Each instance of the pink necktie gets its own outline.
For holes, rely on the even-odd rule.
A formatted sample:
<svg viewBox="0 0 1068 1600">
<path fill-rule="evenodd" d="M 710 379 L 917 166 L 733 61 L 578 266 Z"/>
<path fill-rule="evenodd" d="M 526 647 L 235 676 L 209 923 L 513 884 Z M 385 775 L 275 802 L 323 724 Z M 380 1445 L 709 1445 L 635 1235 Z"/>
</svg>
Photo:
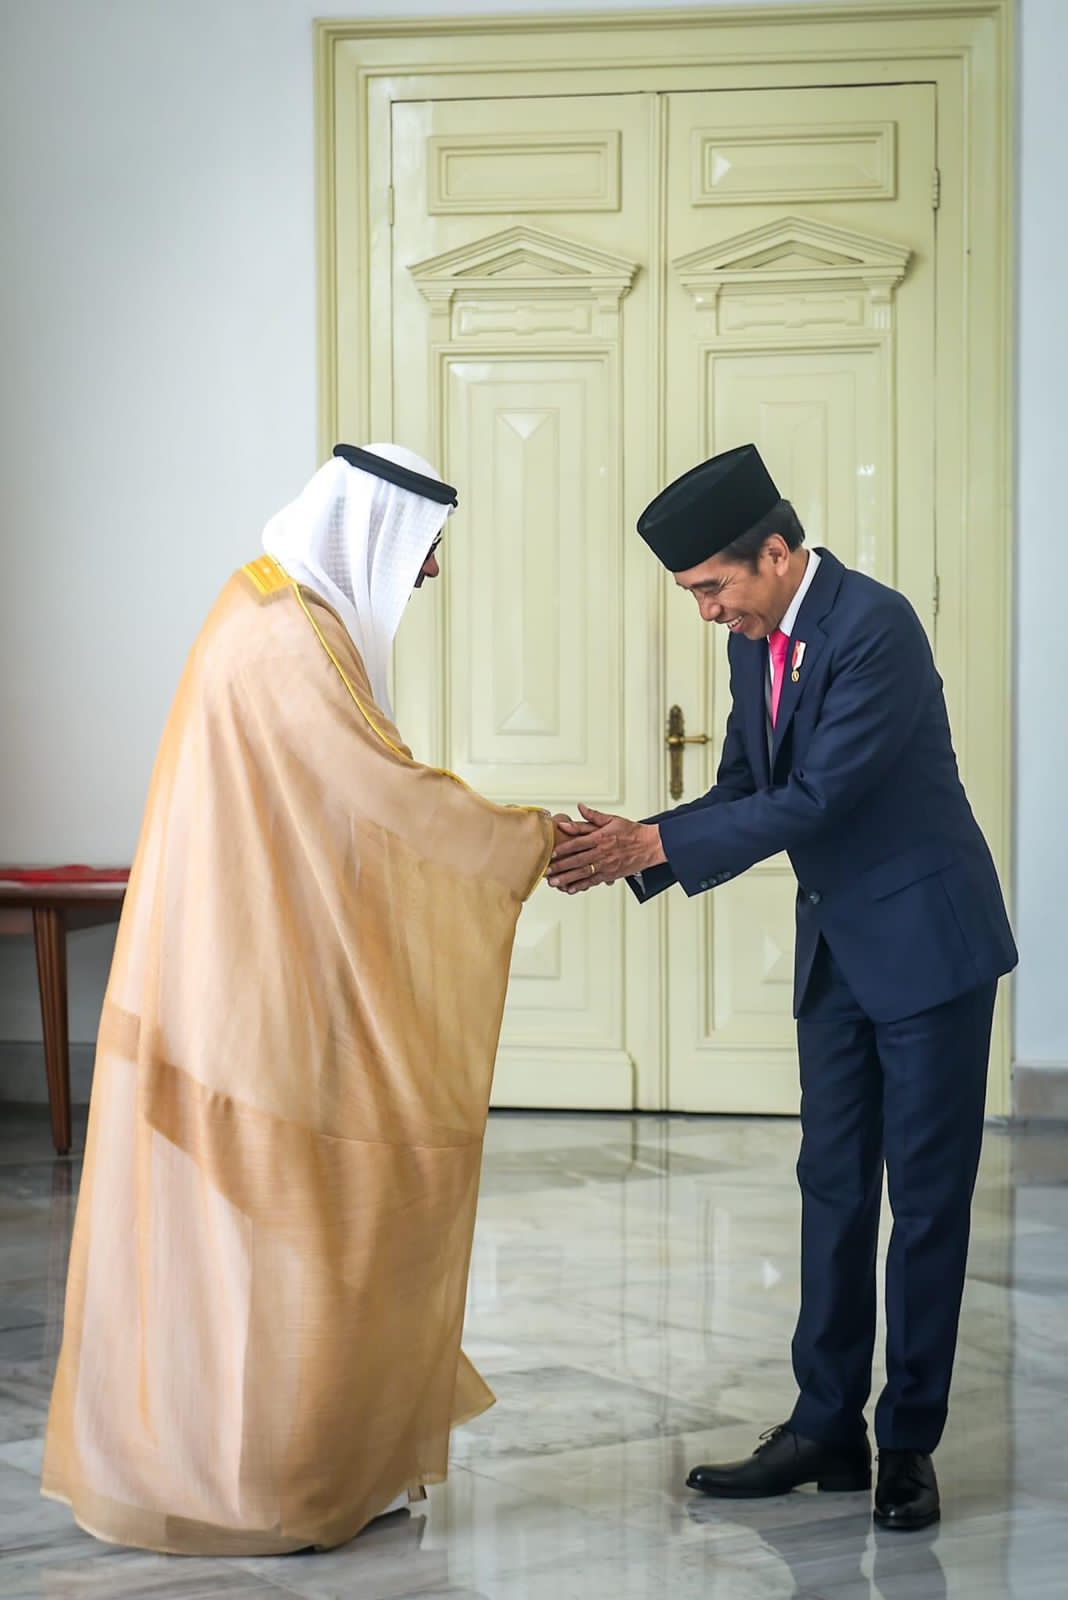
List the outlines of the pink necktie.
<svg viewBox="0 0 1068 1600">
<path fill-rule="evenodd" d="M 784 678 L 786 658 L 789 640 L 786 634 L 777 629 L 769 637 L 768 643 L 773 669 L 771 704 L 771 720 L 773 729 L 776 724 Z"/>
</svg>

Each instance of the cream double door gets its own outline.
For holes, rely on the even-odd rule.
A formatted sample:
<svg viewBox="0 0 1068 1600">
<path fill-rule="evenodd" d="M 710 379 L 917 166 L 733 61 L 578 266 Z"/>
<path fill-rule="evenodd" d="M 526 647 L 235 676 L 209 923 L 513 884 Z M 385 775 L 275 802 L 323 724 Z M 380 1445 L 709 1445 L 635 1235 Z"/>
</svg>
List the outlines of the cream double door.
<svg viewBox="0 0 1068 1600">
<path fill-rule="evenodd" d="M 686 800 L 711 784 L 728 708 L 725 639 L 672 587 L 633 530 L 638 512 L 664 482 L 710 454 L 754 439 L 815 542 L 906 592 L 934 633 L 934 254 L 937 193 L 934 86 L 910 85 L 404 102 L 392 107 L 392 374 L 394 436 L 424 450 L 460 488 L 461 509 L 445 535 L 442 582 L 421 592 L 400 633 L 395 681 L 398 722 L 415 748 L 497 800 L 571 809 L 578 800 L 636 817 L 669 805 L 668 708 L 679 707 L 691 739 L 677 774 Z M 794 881 L 783 857 L 691 902 L 678 889 L 641 909 L 623 886 L 568 898 L 539 888 L 521 920 L 494 1093 L 499 1105 L 793 1112 L 799 1099 L 790 1010 Z"/>
</svg>

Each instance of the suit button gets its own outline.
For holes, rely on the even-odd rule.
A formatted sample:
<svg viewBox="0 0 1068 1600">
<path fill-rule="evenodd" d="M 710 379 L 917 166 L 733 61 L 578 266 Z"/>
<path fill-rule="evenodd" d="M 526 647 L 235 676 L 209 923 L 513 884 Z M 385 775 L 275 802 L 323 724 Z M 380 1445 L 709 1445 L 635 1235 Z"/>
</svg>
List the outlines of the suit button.
<svg viewBox="0 0 1068 1600">
<path fill-rule="evenodd" d="M 811 891 L 808 895 L 809 902 L 814 906 L 819 905 L 822 897 L 819 891 Z"/>
</svg>

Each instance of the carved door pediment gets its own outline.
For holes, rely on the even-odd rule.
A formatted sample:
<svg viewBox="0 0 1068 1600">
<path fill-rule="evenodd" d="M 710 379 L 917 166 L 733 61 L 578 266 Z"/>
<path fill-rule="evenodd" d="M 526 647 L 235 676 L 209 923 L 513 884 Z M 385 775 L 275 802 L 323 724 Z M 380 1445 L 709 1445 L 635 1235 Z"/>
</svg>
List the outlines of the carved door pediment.
<svg viewBox="0 0 1068 1600">
<path fill-rule="evenodd" d="M 911 254 L 908 248 L 878 237 L 810 219 L 788 216 L 676 259 L 672 266 L 700 311 L 716 312 L 722 294 L 737 296 L 800 294 L 862 297 L 863 320 L 874 326 L 888 325 L 889 307 L 895 288 L 904 279 Z"/>
<path fill-rule="evenodd" d="M 533 227 L 518 225 L 412 266 L 409 272 L 439 322 L 438 335 L 463 338 L 485 333 L 606 333 L 605 319 L 617 319 L 621 301 L 630 289 L 638 270 L 638 263 Z"/>
</svg>

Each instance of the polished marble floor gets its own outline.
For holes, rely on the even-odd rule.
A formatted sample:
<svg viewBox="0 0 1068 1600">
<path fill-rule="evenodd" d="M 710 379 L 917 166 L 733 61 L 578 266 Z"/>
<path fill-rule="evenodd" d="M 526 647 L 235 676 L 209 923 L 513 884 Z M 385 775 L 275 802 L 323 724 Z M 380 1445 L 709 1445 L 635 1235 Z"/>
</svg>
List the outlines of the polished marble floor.
<svg viewBox="0 0 1068 1600">
<path fill-rule="evenodd" d="M 1063 1600 L 1068 1593 L 1068 1135 L 989 1133 L 984 1154 L 950 1430 L 938 1456 L 945 1511 L 940 1528 L 915 1536 L 873 1534 L 866 1496 L 799 1493 L 771 1502 L 724 1505 L 693 1497 L 683 1485 L 689 1463 L 751 1450 L 757 1431 L 785 1417 L 793 1398 L 787 1355 L 796 1297 L 796 1124 L 766 1120 L 499 1115 L 491 1120 L 473 1267 L 466 1347 L 498 1392 L 499 1406 L 456 1435 L 452 1476 L 419 1510 L 382 1521 L 345 1549 L 322 1555 L 224 1562 L 159 1558 L 102 1547 L 77 1529 L 64 1508 L 40 1499 L 36 1488 L 50 1376 L 58 1347 L 64 1270 L 79 1164 L 53 1160 L 44 1117 L 0 1105 L 0 1600 L 254 1600 L 834 1600 Z"/>
</svg>

